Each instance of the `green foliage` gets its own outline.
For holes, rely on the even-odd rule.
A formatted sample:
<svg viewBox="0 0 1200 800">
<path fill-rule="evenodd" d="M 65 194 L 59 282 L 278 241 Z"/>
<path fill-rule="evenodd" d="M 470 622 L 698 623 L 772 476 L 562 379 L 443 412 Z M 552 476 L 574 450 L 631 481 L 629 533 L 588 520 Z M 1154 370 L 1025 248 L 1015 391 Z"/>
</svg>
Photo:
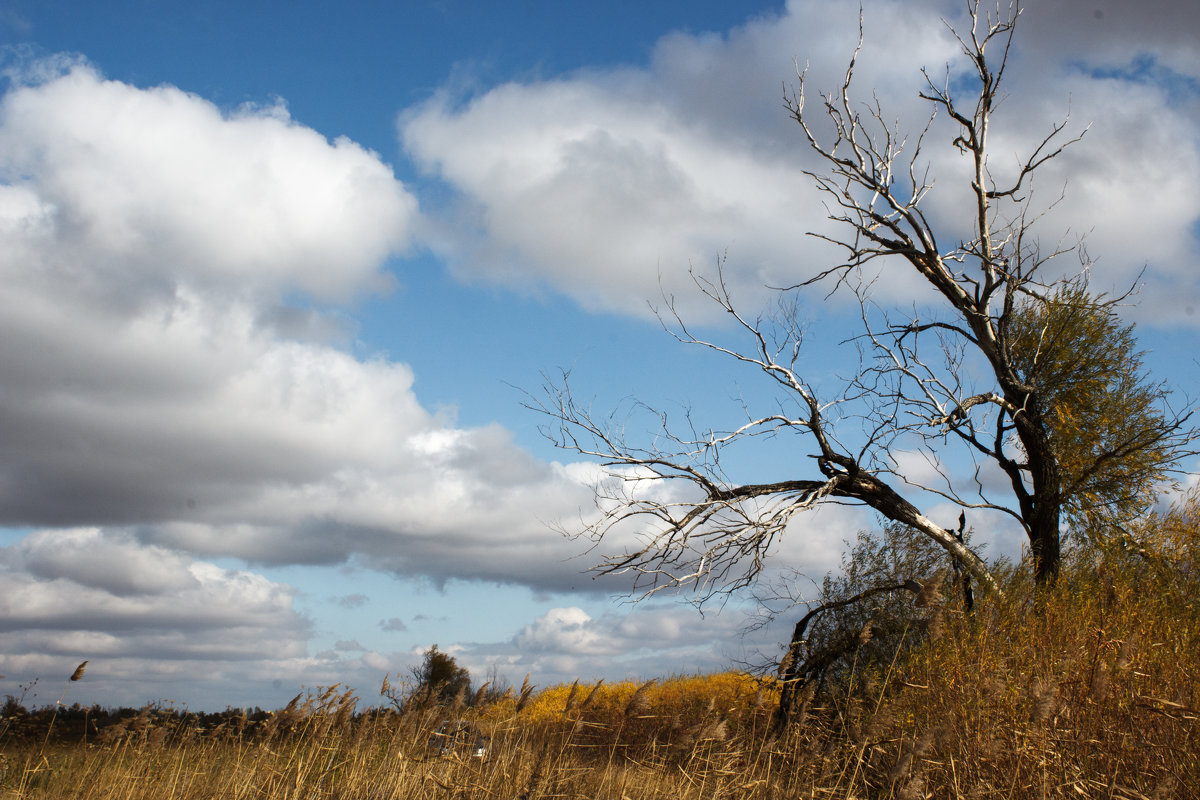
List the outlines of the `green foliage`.
<svg viewBox="0 0 1200 800">
<path fill-rule="evenodd" d="M 1008 350 L 1019 377 L 1034 390 L 1046 414 L 1052 446 L 1061 472 L 1063 513 L 1074 530 L 1102 537 L 1143 515 L 1154 500 L 1159 485 L 1182 455 L 1193 432 L 1181 428 L 1183 420 L 1168 412 L 1165 385 L 1150 381 L 1131 325 L 1120 320 L 1113 301 L 1090 294 L 1085 282 L 1068 283 L 1046 298 L 1029 298 L 1009 317 Z"/>
</svg>

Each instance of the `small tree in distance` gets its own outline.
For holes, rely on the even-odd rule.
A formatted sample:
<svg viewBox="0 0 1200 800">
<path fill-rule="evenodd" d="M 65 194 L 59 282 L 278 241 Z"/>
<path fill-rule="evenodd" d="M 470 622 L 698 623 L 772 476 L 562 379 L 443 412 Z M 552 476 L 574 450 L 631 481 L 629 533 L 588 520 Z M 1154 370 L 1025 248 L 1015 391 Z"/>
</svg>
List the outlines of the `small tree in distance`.
<svg viewBox="0 0 1200 800">
<path fill-rule="evenodd" d="M 458 665 L 453 656 L 441 651 L 435 643 L 424 653 L 422 663 L 411 670 L 414 683 L 412 698 L 421 704 L 453 702 L 459 695 L 468 696 L 471 690 L 471 678 L 468 670 Z"/>
<path fill-rule="evenodd" d="M 1123 299 L 1089 292 L 1087 252 L 1079 248 L 1041 249 L 1034 228 L 1042 212 L 1031 205 L 1032 176 L 1082 137 L 1066 138 L 1064 119 L 1009 169 L 997 169 L 989 157 L 989 135 L 1019 13 L 1017 5 L 990 13 L 972 0 L 970 29 L 955 32 L 973 80 L 938 85 L 928 74 L 921 98 L 931 106 L 930 122 L 912 138 L 890 125 L 877 98 L 861 105 L 851 99 L 857 49 L 838 89 L 812 98 L 802 73 L 784 105 L 822 167 L 807 173 L 826 198 L 829 215 L 845 235 L 819 236 L 839 248 L 842 260 L 779 290 L 779 314 L 758 318 L 738 308 L 723 279 L 720 261 L 714 277 L 693 276 L 699 290 L 728 315 L 744 342 L 731 344 L 695 334 L 667 296 L 663 323 L 679 341 L 716 351 L 766 378 L 777 390 L 771 407 L 725 427 L 675 429 L 665 412 L 651 411 L 660 428 L 645 445 L 630 439 L 615 417 L 597 418 L 573 397 L 565 372 L 533 406 L 554 421 L 544 432 L 558 445 L 601 461 L 611 478 L 598 488 L 597 513 L 583 532 L 598 542 L 633 525 L 641 538 L 621 552 L 603 556 L 595 572 L 632 574 L 635 593 L 648 594 L 667 587 L 697 587 L 701 600 L 753 584 L 773 547 L 795 516 L 826 502 L 858 504 L 938 544 L 988 590 L 999 590 L 985 563 L 945 523 L 928 516 L 921 506 L 950 502 L 972 515 L 1004 515 L 1024 529 L 1038 584 L 1051 584 L 1059 571 L 1064 520 L 1119 525 L 1144 510 L 1157 485 L 1191 449 L 1190 410 L 1172 411 L 1164 385 L 1148 380 L 1131 332 L 1116 314 Z M 858 370 L 832 391 L 803 373 L 803 297 L 808 292 L 853 292 L 862 310 Z M 970 165 L 970 207 L 963 210 L 968 239 L 945 245 L 924 210 L 934 183 L 922 148 L 937 116 L 946 117 L 957 132 L 949 146 Z M 813 469 L 767 482 L 743 482 L 725 471 L 722 453 L 758 438 L 793 436 Z M 883 309 L 872 295 L 867 265 L 918 276 L 938 298 L 917 317 Z M 921 483 L 901 467 L 903 454 L 922 453 L 937 475 Z M 1050 264 L 1073 252 L 1083 269 L 1065 277 Z"/>
</svg>

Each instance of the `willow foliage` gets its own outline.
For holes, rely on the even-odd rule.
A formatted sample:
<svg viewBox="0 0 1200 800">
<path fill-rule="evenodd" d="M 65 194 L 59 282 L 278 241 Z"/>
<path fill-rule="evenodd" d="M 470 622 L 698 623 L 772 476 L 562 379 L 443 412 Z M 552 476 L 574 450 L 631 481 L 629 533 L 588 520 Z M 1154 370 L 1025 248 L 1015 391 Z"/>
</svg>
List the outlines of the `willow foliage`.
<svg viewBox="0 0 1200 800">
<path fill-rule="evenodd" d="M 1038 392 L 1050 426 L 1051 441 L 1061 470 L 1063 512 L 1072 528 L 1094 538 L 1144 515 L 1190 439 L 1180 417 L 1170 411 L 1165 383 L 1150 381 L 1134 332 L 1134 325 L 1119 318 L 1114 301 L 1091 295 L 1083 282 L 1065 284 L 1048 298 L 1029 299 L 1009 317 L 1008 350 L 1021 378 Z"/>
</svg>

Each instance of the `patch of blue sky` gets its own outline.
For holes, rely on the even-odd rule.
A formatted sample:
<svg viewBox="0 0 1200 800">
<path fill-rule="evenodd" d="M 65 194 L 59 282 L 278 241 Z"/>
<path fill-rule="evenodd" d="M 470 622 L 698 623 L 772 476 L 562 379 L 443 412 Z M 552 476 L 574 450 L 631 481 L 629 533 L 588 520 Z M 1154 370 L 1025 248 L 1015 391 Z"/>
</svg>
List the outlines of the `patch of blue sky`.
<svg viewBox="0 0 1200 800">
<path fill-rule="evenodd" d="M 148 4 L 143 1 L 7 0 L 0 2 L 0 45 L 24 42 L 25 54 L 80 53 L 108 78 L 142 87 L 179 86 L 234 114 L 241 108 L 286 106 L 292 119 L 331 140 L 343 136 L 378 153 L 420 201 L 426 220 L 463 222 L 455 206 L 472 200 L 454 188 L 453 178 L 422 173 L 402 150 L 396 120 L 441 92 L 460 102 L 483 96 L 500 84 L 560 81 L 594 85 L 618 68 L 664 67 L 664 34 L 713 32 L 691 41 L 700 57 L 715 43 L 734 43 L 737 28 L 756 16 L 783 14 L 784 2 L 632 2 L 569 4 L 547 0 L 484 4 L 455 0 L 330 4 L 311 2 L 210 0 L 189 4 Z M 685 427 L 689 410 L 700 426 L 728 430 L 745 421 L 744 401 L 751 414 L 769 413 L 790 400 L 753 368 L 672 339 L 652 317 L 595 312 L 582 306 L 567 279 L 555 287 L 489 282 L 486 263 L 463 268 L 435 253 L 416 248 L 394 255 L 384 267 L 396 280 L 391 293 L 366 295 L 344 306 L 326 306 L 294 293 L 256 312 L 280 339 L 331 344 L 363 361 L 378 359 L 410 365 L 419 406 L 465 428 L 498 424 L 539 460 L 574 461 L 537 433 L 547 420 L 524 407 L 524 389 L 537 394 L 543 375 L 569 368 L 577 398 L 630 423 L 630 437 L 649 443 L 657 427 L 654 415 L 625 416 L 634 397 L 669 413 L 671 423 Z M 206 552 L 186 552 L 182 556 L 292 586 L 291 604 L 309 627 L 294 634 L 321 663 L 345 666 L 361 656 L 355 645 L 384 656 L 393 671 L 407 668 L 415 649 L 433 644 L 465 648 L 476 664 L 488 654 L 522 655 L 516 637 L 553 608 L 580 607 L 599 630 L 629 609 L 590 589 L 584 573 L 569 594 L 465 580 L 397 577 L 354 556 L 345 564 L 274 566 Z M 859 364 L 853 346 L 838 344 L 853 331 L 859 308 L 841 298 L 825 304 L 812 296 L 802 371 L 829 400 Z M 1180 308 L 1191 292 L 1157 293 L 1163 325 L 1140 329 L 1149 367 L 1172 386 L 1193 387 L 1200 381 L 1192 328 L 1178 324 L 1197 310 Z M 723 463 L 734 479 L 751 482 L 813 476 L 808 437 L 782 435 L 734 449 Z M 1128 83 L 1179 103 L 1197 98 L 1196 81 L 1150 58 L 1085 76 Z M 285 702 L 295 691 L 296 671 L 281 663 L 276 697 L 262 697 L 251 680 L 209 687 L 206 704 Z M 832 35 L 789 26 L 774 39 L 752 39 L 802 56 Z M 786 119 L 773 94 L 762 110 L 738 107 L 764 128 L 764 142 L 781 142 Z M 823 20 L 820 2 L 793 0 L 782 22 L 803 14 Z M 711 326 L 694 331 L 741 347 L 747 342 L 729 327 Z M 638 642 L 625 642 L 610 662 L 636 662 L 646 655 Z M 756 54 L 736 49 L 721 66 L 736 75 Z M 32 529 L 0 528 L 0 547 L 18 544 Z M 950 87 L 958 93 L 972 90 L 970 69 L 955 69 Z M 686 118 L 724 131 L 716 116 L 736 116 L 721 104 L 710 119 L 698 113 Z M 368 688 L 384 666 L 374 657 L 360 672 Z M 862 434 L 849 419 L 841 429 L 850 448 Z M 719 83 L 703 96 L 720 105 L 728 87 Z M 1045 58 L 1058 66 L 1063 50 L 1057 37 Z M 453 234 L 481 239 L 504 231 L 467 230 Z M 658 657 L 655 668 L 693 662 Z M 997 541 L 1016 552 L 1020 536 Z M 937 508 L 951 525 L 957 508 Z M 737 233 L 726 243 L 736 260 Z M 929 64 L 932 79 L 939 79 L 940 64 Z M 1092 69 L 1084 54 L 1074 68 Z"/>
<path fill-rule="evenodd" d="M 1159 57 L 1152 53 L 1140 53 L 1127 63 L 1098 65 L 1079 60 L 1071 61 L 1068 67 L 1093 79 L 1123 81 L 1157 89 L 1165 93 L 1171 106 L 1194 100 L 1200 96 L 1200 73 L 1189 75 L 1181 72 L 1163 63 Z"/>
<path fill-rule="evenodd" d="M 634 318 L 602 313 L 589 313 L 542 290 L 522 291 L 494 286 L 462 285 L 431 262 L 407 262 L 399 267 L 401 287 L 390 297 L 368 298 L 358 310 L 360 357 L 379 356 L 411 365 L 415 375 L 414 392 L 425 407 L 453 409 L 459 424 L 467 427 L 499 422 L 512 430 L 521 443 L 547 459 L 568 460 L 569 454 L 545 448 L 546 443 L 536 430 L 548 420 L 524 406 L 542 398 L 543 376 L 556 379 L 567 370 L 578 399 L 591 405 L 600 417 L 619 410 L 633 398 L 668 413 L 678 422 L 687 410 L 712 425 L 737 427 L 746 421 L 742 402 L 774 412 L 778 386 L 758 370 L 701 347 L 680 343 L 653 317 Z M 830 378 L 855 354 L 851 348 L 836 349 L 828 312 L 816 305 L 803 355 L 815 379 Z M 696 331 L 724 342 L 740 338 L 740 345 L 749 344 L 742 332 L 724 326 Z"/>
<path fill-rule="evenodd" d="M 231 110 L 247 103 L 269 105 L 282 98 L 294 119 L 333 138 L 344 135 L 394 161 L 401 180 L 415 179 L 406 161 L 397 159 L 395 113 L 428 99 L 448 84 L 483 90 L 508 81 L 557 75 L 586 67 L 646 63 L 658 39 L 672 31 L 725 31 L 755 16 L 780 12 L 784 4 L 775 0 L 740 2 L 647 3 L 631 0 L 571 5 L 550 0 L 521 0 L 511 3 L 476 3 L 463 0 L 429 0 L 399 3 L 378 1 L 336 5 L 273 0 L 250 4 L 229 0 L 185 4 L 165 13 L 138 0 L 121 0 L 102 4 L 55 0 L 14 0 L 8 10 L 44 53 L 82 53 L 110 78 L 148 87 L 167 82 Z"/>
<path fill-rule="evenodd" d="M 0 527 L 0 547 L 10 547 L 17 544 L 31 534 L 36 529 L 25 527 Z"/>
</svg>

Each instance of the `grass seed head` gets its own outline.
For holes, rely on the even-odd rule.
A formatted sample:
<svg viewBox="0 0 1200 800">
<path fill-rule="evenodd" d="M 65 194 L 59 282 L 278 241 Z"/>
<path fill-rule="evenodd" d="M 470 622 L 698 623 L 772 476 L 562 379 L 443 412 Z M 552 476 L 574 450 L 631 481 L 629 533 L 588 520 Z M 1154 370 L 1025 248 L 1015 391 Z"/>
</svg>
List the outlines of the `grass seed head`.
<svg viewBox="0 0 1200 800">
<path fill-rule="evenodd" d="M 649 700 L 648 695 L 650 687 L 657 681 L 651 679 L 638 687 L 629 700 L 624 710 L 624 715 L 626 718 L 643 714 L 649 707 Z"/>
<path fill-rule="evenodd" d="M 534 688 L 530 682 L 530 673 L 527 673 L 523 681 L 517 703 L 516 710 L 519 713 L 528 705 Z"/>
<path fill-rule="evenodd" d="M 572 684 L 565 702 L 564 711 L 568 713 L 572 711 L 577 700 L 579 685 L 579 679 L 576 679 Z"/>
<path fill-rule="evenodd" d="M 597 698 L 599 689 L 604 682 L 604 679 L 599 679 L 591 688 L 591 689 L 580 705 L 580 710 L 587 709 L 593 702 Z"/>
<path fill-rule="evenodd" d="M 938 570 L 934 575 L 924 582 L 914 601 L 915 605 L 920 608 L 929 607 L 938 603 L 942 599 L 941 586 L 945 576 L 945 570 Z"/>
</svg>

